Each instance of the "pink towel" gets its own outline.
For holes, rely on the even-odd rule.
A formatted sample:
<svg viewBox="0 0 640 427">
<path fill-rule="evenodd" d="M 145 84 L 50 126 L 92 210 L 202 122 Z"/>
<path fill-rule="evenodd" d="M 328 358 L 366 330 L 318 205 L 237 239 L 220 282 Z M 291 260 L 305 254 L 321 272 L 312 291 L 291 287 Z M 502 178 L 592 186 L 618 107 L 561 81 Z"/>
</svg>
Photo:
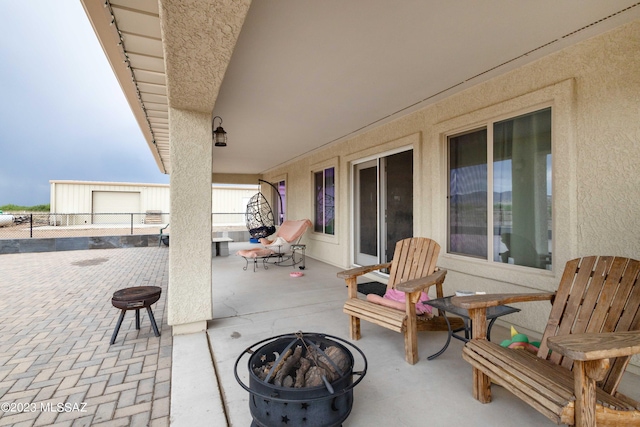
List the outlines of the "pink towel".
<svg viewBox="0 0 640 427">
<path fill-rule="evenodd" d="M 405 310 L 405 293 L 394 289 L 388 289 L 383 298 L 375 294 L 367 294 L 367 300 L 375 303 L 400 310 Z M 419 300 L 416 304 L 416 314 L 432 313 L 432 307 L 423 303 L 429 300 L 428 295 L 424 292 L 422 292 Z"/>
</svg>

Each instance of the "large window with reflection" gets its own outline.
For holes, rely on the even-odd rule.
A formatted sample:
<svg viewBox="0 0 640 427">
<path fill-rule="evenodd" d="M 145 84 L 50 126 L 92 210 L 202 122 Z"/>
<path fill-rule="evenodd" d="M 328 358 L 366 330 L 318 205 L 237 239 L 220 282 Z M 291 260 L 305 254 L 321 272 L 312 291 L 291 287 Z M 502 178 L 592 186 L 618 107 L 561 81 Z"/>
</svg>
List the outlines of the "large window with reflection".
<svg viewBox="0 0 640 427">
<path fill-rule="evenodd" d="M 504 263 L 542 269 L 550 269 L 552 250 L 551 121 L 551 107 L 514 117 L 486 123 L 486 125 L 466 132 L 448 136 L 448 253 L 485 259 L 491 262 Z"/>
<path fill-rule="evenodd" d="M 335 235 L 335 167 L 330 167 L 314 173 L 314 210 L 315 214 L 314 229 L 315 232 L 329 235 Z"/>
</svg>

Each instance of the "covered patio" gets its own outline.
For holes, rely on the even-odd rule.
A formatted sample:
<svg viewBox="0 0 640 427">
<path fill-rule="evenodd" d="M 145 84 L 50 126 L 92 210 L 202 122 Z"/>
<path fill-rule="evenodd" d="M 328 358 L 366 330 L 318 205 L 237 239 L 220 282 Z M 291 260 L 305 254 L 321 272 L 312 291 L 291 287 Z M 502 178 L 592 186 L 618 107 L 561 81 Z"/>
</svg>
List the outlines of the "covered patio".
<svg viewBox="0 0 640 427">
<path fill-rule="evenodd" d="M 268 2 L 196 0 L 187 4 L 177 0 L 81 1 L 161 172 L 171 175 L 170 195 L 172 236 L 168 316 L 174 335 L 202 331 L 216 315 L 211 302 L 211 241 L 211 183 L 277 183 L 286 200 L 282 207 L 284 219 L 313 219 L 307 254 L 333 265 L 346 267 L 390 260 L 394 241 L 411 236 L 431 237 L 446 248 L 441 264 L 457 273 L 450 278 L 460 287 L 497 292 L 552 289 L 565 262 L 577 256 L 595 253 L 637 257 L 637 247 L 627 232 L 637 228 L 637 199 L 636 163 L 637 51 L 640 4 L 632 0 L 493 4 L 369 1 L 305 2 L 286 0 Z M 490 211 L 454 219 L 452 174 L 485 167 L 484 156 L 492 150 L 461 143 L 459 153 L 452 144 L 457 135 L 482 132 L 503 121 L 512 126 L 517 117 L 534 116 L 547 125 L 529 129 L 545 136 L 544 143 L 524 143 L 524 149 L 505 148 L 499 163 L 505 163 L 505 177 L 490 182 L 490 173 L 467 173 L 476 187 L 457 189 L 468 194 L 486 194 L 476 207 Z M 535 253 L 529 261 L 507 256 L 493 230 L 503 229 L 505 239 L 512 225 L 482 223 L 482 218 L 511 217 L 511 191 L 519 196 L 515 230 L 520 236 L 516 251 L 525 252 L 532 241 Z M 457 248 L 457 239 L 485 239 L 480 250 Z M 375 199 L 363 213 L 358 211 L 360 192 L 369 190 Z M 224 125 L 229 140 L 214 146 L 211 133 Z M 486 185 L 497 186 L 492 193 L 506 195 L 505 203 L 493 203 Z M 541 329 L 540 319 L 520 318 L 518 323 Z M 368 248 L 359 249 L 361 235 L 373 236 Z M 397 176 L 385 176 L 393 160 Z M 450 159 L 455 155 L 465 159 L 456 167 Z M 361 173 L 366 187 L 357 188 Z M 398 188 L 384 189 L 392 181 Z M 527 161 L 510 158 L 516 153 Z"/>
<path fill-rule="evenodd" d="M 353 409 L 344 426 L 396 425 L 409 427 L 428 423 L 433 425 L 506 426 L 556 425 L 501 387 L 493 386 L 493 402 L 484 406 L 472 398 L 472 369 L 461 357 L 462 342 L 454 340 L 442 355 L 432 360 L 426 358 L 441 349 L 446 340 L 446 332 L 419 332 L 420 361 L 414 366 L 404 361 L 404 343 L 402 335 L 367 322 L 362 323 L 362 340 L 349 341 L 348 336 L 348 316 L 341 312 L 347 293 L 344 281 L 336 277 L 338 268 L 308 257 L 304 277 L 290 278 L 291 267 L 270 266 L 267 270 L 243 271 L 244 259 L 233 255 L 227 258 L 217 257 L 211 262 L 218 278 L 214 284 L 214 319 L 209 322 L 206 334 L 194 334 L 174 337 L 171 415 L 173 426 L 201 425 L 202 417 L 220 417 L 208 425 L 248 426 L 251 422 L 249 407 L 249 393 L 239 386 L 234 376 L 234 365 L 238 357 L 249 347 L 267 338 L 298 331 L 326 333 L 346 340 L 365 352 L 369 367 L 363 381 L 355 387 Z M 198 359 L 180 349 L 200 347 L 208 340 L 218 383 L 205 382 L 202 374 L 207 368 L 208 358 Z M 620 390 L 634 397 L 640 397 L 640 377 L 627 372 Z M 492 341 L 499 341 L 509 337 L 509 316 L 493 328 Z M 549 302 L 516 305 L 524 310 L 549 312 Z M 248 356 L 244 355 L 238 366 L 239 377 L 248 384 Z M 223 407 L 218 411 L 210 405 L 219 393 Z M 232 252 L 252 246 L 246 243 L 232 243 Z M 355 371 L 363 366 L 358 354 L 352 349 L 356 362 Z M 456 290 L 445 280 L 445 294 L 453 294 Z"/>
<path fill-rule="evenodd" d="M 189 426 L 211 416 L 209 401 L 223 395 L 217 414 L 232 425 L 247 425 L 248 417 L 230 369 L 237 354 L 249 344 L 274 335 L 308 329 L 344 337 L 340 308 L 344 287 L 333 273 L 351 266 L 390 260 L 394 241 L 411 236 L 430 236 L 443 247 L 438 265 L 448 269 L 449 293 L 457 289 L 493 292 L 553 291 L 568 259 L 594 254 L 638 257 L 635 231 L 639 225 L 637 118 L 640 6 L 635 0 L 516 2 L 490 4 L 375 1 L 302 2 L 294 0 L 272 2 L 148 0 L 81 1 L 161 172 L 171 175 L 171 239 L 167 312 L 174 339 L 172 420 Z M 458 342 L 432 363 L 423 358 L 438 348 L 436 333 L 420 341 L 422 359 L 414 368 L 401 364 L 401 336 L 363 326 L 362 350 L 371 355 L 371 371 L 356 391 L 356 401 L 353 422 L 387 419 L 412 425 L 436 413 L 438 422 L 465 414 L 465 423 L 513 425 L 512 411 L 520 424 L 539 424 L 545 420 L 498 390 L 493 405 L 463 404 L 467 387 Z M 211 260 L 211 183 L 276 183 L 286 197 L 284 219 L 313 219 L 314 229 L 307 236 L 307 256 L 314 262 L 303 278 L 291 279 L 277 270 L 235 271 L 234 258 Z M 513 316 L 513 323 L 535 334 L 544 328 L 548 306 L 542 304 Z M 399 396 L 415 406 L 427 397 L 442 400 L 410 415 Z M 213 145 L 212 132 L 223 125 L 229 137 L 225 144 Z M 527 129 L 519 149 L 496 147 L 520 139 L 520 133 L 506 129 Z M 216 370 L 221 382 L 202 382 L 203 371 L 212 379 Z M 388 217 L 386 208 L 395 203 L 398 220 Z M 533 117 L 540 126 L 513 125 Z M 205 387 L 191 401 L 193 383 Z M 370 247 L 361 249 L 362 235 L 372 238 Z M 500 245 L 508 241 L 516 247 L 511 254 Z M 504 180 L 492 175 L 503 164 Z M 360 207 L 370 194 L 368 210 Z M 450 369 L 432 367 L 459 363 Z M 525 239 L 508 238 L 512 231 Z M 510 223 L 504 230 L 502 212 Z M 460 171 L 459 189 L 453 176 Z M 453 215 L 456 208 L 470 215 Z M 384 187 L 393 180 L 398 188 Z"/>
</svg>

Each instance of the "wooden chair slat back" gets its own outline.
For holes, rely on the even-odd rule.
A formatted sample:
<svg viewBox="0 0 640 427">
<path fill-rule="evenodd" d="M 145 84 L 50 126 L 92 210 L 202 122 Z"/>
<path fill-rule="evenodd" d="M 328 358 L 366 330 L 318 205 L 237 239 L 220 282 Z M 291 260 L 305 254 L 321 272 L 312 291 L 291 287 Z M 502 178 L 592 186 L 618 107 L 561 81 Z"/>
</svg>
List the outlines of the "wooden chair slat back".
<svg viewBox="0 0 640 427">
<path fill-rule="evenodd" d="M 567 263 L 556 294 L 547 326 L 546 326 L 538 353 L 538 357 L 545 358 L 568 369 L 572 369 L 573 361 L 556 353 L 550 355 L 546 340 L 551 336 L 581 333 L 618 332 L 640 329 L 640 261 L 628 258 L 605 256 L 592 256 L 572 260 Z M 607 392 L 614 393 L 629 361 L 628 357 L 612 360 L 611 367 L 600 385 Z"/>
<path fill-rule="evenodd" d="M 633 284 L 627 304 L 617 325 L 616 330 L 624 331 L 625 330 L 640 330 L 640 274 L 636 273 L 636 279 Z M 611 362 L 611 367 L 607 376 L 602 381 L 598 383 L 599 387 L 611 394 L 615 393 L 630 360 L 630 357 L 620 357 Z M 640 262 L 632 260 L 636 265 L 629 264 L 629 268 L 640 269 Z M 628 280 L 631 282 L 632 274 L 625 274 L 625 281 Z"/>
<path fill-rule="evenodd" d="M 432 274 L 435 270 L 440 249 L 440 245 L 431 239 L 420 237 L 399 240 L 396 244 L 390 272 L 389 280 L 387 288 L 394 288 L 397 284 Z"/>
</svg>

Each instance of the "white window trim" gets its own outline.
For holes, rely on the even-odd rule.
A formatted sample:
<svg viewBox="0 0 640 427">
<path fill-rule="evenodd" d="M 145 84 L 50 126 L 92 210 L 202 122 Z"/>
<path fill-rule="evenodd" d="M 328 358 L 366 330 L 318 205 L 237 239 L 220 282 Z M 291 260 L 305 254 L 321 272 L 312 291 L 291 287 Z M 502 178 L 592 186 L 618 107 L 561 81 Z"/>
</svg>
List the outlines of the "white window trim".
<svg viewBox="0 0 640 427">
<path fill-rule="evenodd" d="M 285 201 L 283 204 L 284 215 L 283 220 L 284 221 L 288 219 L 288 195 L 289 191 L 288 186 L 289 186 L 288 182 L 287 175 L 286 173 L 276 176 L 272 179 L 269 182 L 277 186 L 278 187 L 279 182 L 284 181 L 285 183 Z M 274 190 L 272 189 L 272 191 L 276 191 Z"/>
<path fill-rule="evenodd" d="M 339 157 L 335 157 L 318 163 L 311 166 L 310 175 L 310 212 L 312 212 L 312 222 L 315 218 L 315 173 L 322 172 L 329 168 L 334 168 L 334 219 L 335 223 L 334 228 L 334 234 L 332 235 L 324 233 L 325 232 L 320 233 L 311 228 L 310 238 L 314 240 L 335 244 L 339 244 L 339 239 L 338 239 L 340 227 L 339 214 L 340 207 L 339 202 L 340 193 L 339 188 L 340 183 L 339 176 Z"/>
<path fill-rule="evenodd" d="M 440 226 L 434 230 L 436 241 L 446 242 L 448 221 L 447 208 L 448 181 L 447 176 L 447 136 L 483 127 L 489 122 L 503 118 L 516 117 L 523 113 L 551 107 L 552 111 L 552 150 L 553 210 L 552 214 L 553 230 L 553 240 L 552 244 L 553 262 L 552 271 L 516 266 L 441 252 L 439 265 L 449 270 L 489 279 L 502 281 L 540 289 L 554 290 L 557 285 L 557 276 L 561 274 L 567 261 L 577 256 L 577 175 L 576 171 L 577 153 L 575 138 L 575 116 L 574 97 L 575 83 L 573 79 L 568 79 L 512 99 L 441 122 L 434 126 L 434 145 L 440 148 L 440 175 L 432 178 L 439 181 L 439 185 L 434 185 L 433 206 L 440 206 L 438 213 Z"/>
<path fill-rule="evenodd" d="M 285 181 L 285 196 L 288 196 L 289 190 L 289 185 L 287 176 L 287 173 L 276 175 L 269 177 L 261 178 L 271 184 L 275 184 L 281 181 Z M 260 183 L 258 185 L 258 191 L 262 191 L 263 188 L 262 185 L 266 185 L 268 187 L 269 191 L 273 196 L 277 197 L 277 195 L 273 194 L 276 190 L 268 184 Z M 288 220 L 288 197 L 286 197 L 285 202 L 283 207 L 285 213 L 284 220 Z M 276 224 L 276 226 L 280 227 L 280 224 Z M 273 206 L 270 207 L 274 210 Z M 271 203 L 271 201 L 268 202 Z"/>
</svg>

